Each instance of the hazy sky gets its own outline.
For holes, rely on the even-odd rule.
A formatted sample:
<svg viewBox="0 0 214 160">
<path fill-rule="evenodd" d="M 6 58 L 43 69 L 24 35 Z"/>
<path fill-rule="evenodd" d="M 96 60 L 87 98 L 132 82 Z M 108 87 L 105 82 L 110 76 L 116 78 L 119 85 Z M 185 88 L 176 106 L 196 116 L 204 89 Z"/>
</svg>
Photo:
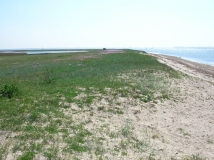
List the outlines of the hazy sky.
<svg viewBox="0 0 214 160">
<path fill-rule="evenodd" d="M 0 49 L 13 48 L 56 48 L 60 47 L 73 48 L 86 48 L 111 47 L 115 48 L 128 47 L 146 47 L 150 46 L 155 47 L 180 46 L 214 46 L 214 0 L 0 0 Z"/>
</svg>

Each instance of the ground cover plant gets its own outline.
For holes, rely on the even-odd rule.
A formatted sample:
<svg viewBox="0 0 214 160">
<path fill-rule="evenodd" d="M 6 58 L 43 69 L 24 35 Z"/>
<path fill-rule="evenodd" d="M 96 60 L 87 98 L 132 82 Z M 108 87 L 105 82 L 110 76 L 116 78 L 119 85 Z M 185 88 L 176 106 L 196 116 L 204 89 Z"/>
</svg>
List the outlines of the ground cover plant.
<svg viewBox="0 0 214 160">
<path fill-rule="evenodd" d="M 17 94 L 18 94 L 19 89 L 17 89 L 19 88 L 14 85 L 11 85 L 5 84 L 4 87 L 0 92 L 0 96 L 7 97 L 10 99 L 11 98 Z"/>
<path fill-rule="evenodd" d="M 167 78 L 179 78 L 180 74 L 169 67 L 160 63 L 153 57 L 141 52 L 132 50 L 115 50 L 110 52 L 101 50 L 87 50 L 90 52 L 84 53 L 74 53 L 35 55 L 12 56 L 0 56 L 0 86 L 1 90 L 0 103 L 0 159 L 58 159 L 114 159 L 118 157 L 122 159 L 153 159 L 161 156 L 159 149 L 152 144 L 153 139 L 159 138 L 158 133 L 148 129 L 138 129 L 129 115 L 130 110 L 133 111 L 133 115 L 135 119 L 145 106 L 146 103 L 157 103 L 173 96 L 169 90 L 170 82 Z M 135 156 L 130 158 L 134 151 Z M 154 108 L 151 112 L 155 112 Z"/>
</svg>

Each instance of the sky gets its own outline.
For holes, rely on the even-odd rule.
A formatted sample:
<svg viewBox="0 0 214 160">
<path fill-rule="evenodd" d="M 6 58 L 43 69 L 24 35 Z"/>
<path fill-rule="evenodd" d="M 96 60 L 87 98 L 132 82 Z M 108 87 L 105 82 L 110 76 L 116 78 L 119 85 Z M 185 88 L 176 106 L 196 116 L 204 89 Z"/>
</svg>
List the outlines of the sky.
<svg viewBox="0 0 214 160">
<path fill-rule="evenodd" d="M 175 46 L 196 47 L 214 47 L 214 0 L 0 0 L 0 49 L 38 48 L 122 48 L 145 47 L 171 47 Z"/>
</svg>

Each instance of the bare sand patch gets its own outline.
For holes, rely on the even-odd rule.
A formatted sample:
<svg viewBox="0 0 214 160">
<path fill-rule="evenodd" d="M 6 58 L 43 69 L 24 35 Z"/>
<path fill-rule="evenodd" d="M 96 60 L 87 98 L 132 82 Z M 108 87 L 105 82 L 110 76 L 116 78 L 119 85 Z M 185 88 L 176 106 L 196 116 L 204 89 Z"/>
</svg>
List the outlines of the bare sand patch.
<svg viewBox="0 0 214 160">
<path fill-rule="evenodd" d="M 112 49 L 108 50 L 105 50 L 100 53 L 103 54 L 113 54 L 120 53 L 124 53 L 124 51 L 123 50 L 119 50 Z"/>
</svg>

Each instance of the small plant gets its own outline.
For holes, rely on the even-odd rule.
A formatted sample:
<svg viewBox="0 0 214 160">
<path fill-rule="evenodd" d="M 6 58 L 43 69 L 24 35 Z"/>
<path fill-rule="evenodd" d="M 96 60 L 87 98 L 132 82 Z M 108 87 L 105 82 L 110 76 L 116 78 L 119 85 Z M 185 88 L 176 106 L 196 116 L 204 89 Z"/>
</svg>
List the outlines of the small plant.
<svg viewBox="0 0 214 160">
<path fill-rule="evenodd" d="M 40 116 L 40 113 L 36 111 L 33 111 L 29 117 L 29 121 L 32 122 L 34 122 L 38 120 Z"/>
<path fill-rule="evenodd" d="M 105 107 L 103 106 L 99 107 L 96 109 L 99 111 L 104 111 Z"/>
<path fill-rule="evenodd" d="M 1 159 L 6 159 L 6 156 L 8 153 L 9 144 L 4 145 L 6 146 L 1 145 L 0 148 L 0 159 L 3 160 Z"/>
<path fill-rule="evenodd" d="M 52 83 L 55 79 L 56 78 L 52 78 L 51 73 L 51 71 L 47 68 L 46 67 L 44 74 L 44 78 L 43 82 L 46 84 L 48 84 Z"/>
<path fill-rule="evenodd" d="M 185 133 L 184 130 L 185 129 L 179 128 L 178 129 L 182 135 L 183 134 L 185 136 L 192 136 L 188 133 Z"/>
<path fill-rule="evenodd" d="M 181 128 L 176 129 L 181 132 L 180 133 L 184 132 L 183 131 L 183 129 Z"/>
<path fill-rule="evenodd" d="M 184 136 L 192 136 L 188 133 L 183 133 Z"/>
<path fill-rule="evenodd" d="M 14 96 L 18 94 L 19 90 L 17 86 L 13 85 L 11 85 L 5 84 L 4 87 L 0 92 L 0 96 L 4 97 L 8 97 L 10 99 Z"/>
<path fill-rule="evenodd" d="M 129 137 L 132 133 L 131 123 L 130 120 L 127 119 L 126 122 L 125 126 L 121 129 L 121 134 L 125 137 Z"/>
<path fill-rule="evenodd" d="M 155 160 L 154 156 L 156 155 L 153 154 L 151 152 L 148 158 L 148 160 Z"/>
<path fill-rule="evenodd" d="M 21 156 L 17 159 L 19 160 L 32 160 L 34 157 L 34 153 L 32 152 L 27 152 L 25 153 Z"/>
<path fill-rule="evenodd" d="M 199 157 L 201 156 L 198 154 L 196 155 L 192 155 L 192 156 L 188 158 L 184 158 L 184 160 L 206 160 L 206 158 Z"/>
<path fill-rule="evenodd" d="M 151 137 L 154 139 L 156 139 L 160 137 L 156 134 L 155 134 Z"/>
<path fill-rule="evenodd" d="M 122 112 L 119 108 L 115 107 L 116 108 L 109 108 L 108 111 L 109 112 L 116 114 L 124 114 L 123 111 Z"/>
</svg>

